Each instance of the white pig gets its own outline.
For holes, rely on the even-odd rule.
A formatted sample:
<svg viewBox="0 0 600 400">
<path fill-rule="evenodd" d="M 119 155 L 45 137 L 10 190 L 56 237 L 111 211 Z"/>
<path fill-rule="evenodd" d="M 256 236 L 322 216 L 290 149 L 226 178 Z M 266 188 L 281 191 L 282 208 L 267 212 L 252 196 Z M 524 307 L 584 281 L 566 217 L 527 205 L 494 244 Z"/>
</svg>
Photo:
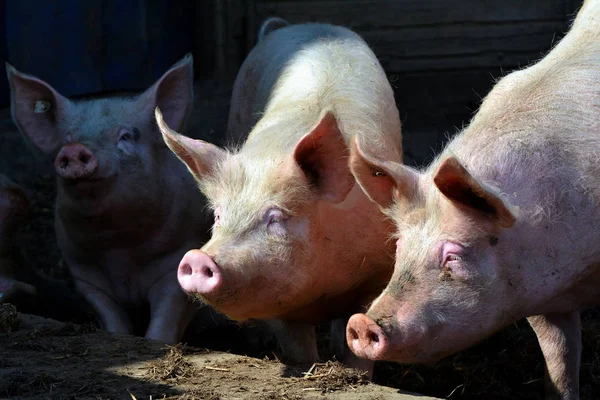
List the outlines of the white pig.
<svg viewBox="0 0 600 400">
<path fill-rule="evenodd" d="M 427 170 L 418 171 L 372 154 L 366 145 L 358 144 L 353 147 L 351 162 L 354 175 L 371 198 L 382 206 L 397 223 L 397 243 L 395 272 L 388 286 L 365 314 L 354 315 L 348 322 L 347 339 L 352 350 L 360 357 L 406 363 L 430 362 L 468 347 L 517 320 L 527 317 L 537 336 L 546 361 L 548 376 L 547 395 L 553 398 L 578 399 L 578 379 L 581 348 L 579 308 L 600 303 L 600 0 L 586 0 L 570 31 L 555 48 L 537 64 L 504 77 L 487 96 L 469 127 L 455 137 Z"/>
<path fill-rule="evenodd" d="M 382 155 L 402 161 L 400 122 L 392 90 L 383 70 L 374 54 L 359 36 L 346 28 L 322 24 L 288 25 L 278 18 L 264 23 L 257 45 L 243 63 L 235 84 L 229 128 L 231 134 L 251 132 L 241 148 L 226 150 L 204 141 L 190 139 L 175 132 L 157 111 L 157 119 L 165 141 L 190 170 L 214 211 L 215 221 L 211 240 L 200 249 L 189 251 L 181 261 L 178 274 L 182 288 L 234 320 L 273 319 L 270 326 L 276 327 L 284 354 L 291 361 L 313 361 L 318 357 L 313 324 L 330 318 L 347 317 L 355 310 L 363 309 L 385 285 L 391 274 L 393 262 L 393 245 L 382 232 L 391 232 L 392 226 L 357 185 L 348 168 L 349 141 L 355 136 Z"/>
</svg>

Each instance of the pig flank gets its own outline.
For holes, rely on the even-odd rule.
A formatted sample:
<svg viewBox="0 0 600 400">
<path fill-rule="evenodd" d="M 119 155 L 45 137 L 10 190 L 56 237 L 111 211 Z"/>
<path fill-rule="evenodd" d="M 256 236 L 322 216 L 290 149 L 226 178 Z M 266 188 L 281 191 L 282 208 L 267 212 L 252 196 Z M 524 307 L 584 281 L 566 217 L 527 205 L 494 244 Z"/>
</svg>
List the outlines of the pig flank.
<svg viewBox="0 0 600 400">
<path fill-rule="evenodd" d="M 166 142 L 188 166 L 218 216 L 211 239 L 201 250 L 214 259 L 224 276 L 222 288 L 218 292 L 198 295 L 233 319 L 242 320 L 250 318 L 286 318 L 312 322 L 339 315 L 342 307 L 352 308 L 373 298 L 360 298 L 359 292 L 369 293 L 383 287 L 391 271 L 391 245 L 379 232 L 391 230 L 391 226 L 355 183 L 347 165 L 349 139 L 355 136 L 379 154 L 401 161 L 400 123 L 391 88 L 377 59 L 359 36 L 344 28 L 317 24 L 307 24 L 279 28 L 263 38 L 244 62 L 234 89 L 230 128 L 242 129 L 254 125 L 254 118 L 259 118 L 240 149 L 223 150 L 204 142 L 191 142 L 159 122 Z M 332 299 L 352 292 L 356 293 L 347 304 Z M 268 215 L 273 211 L 282 217 L 271 227 Z M 251 100 L 239 94 L 248 93 Z"/>
<path fill-rule="evenodd" d="M 152 87 L 140 94 L 125 96 L 67 99 L 43 81 L 16 71 L 13 67 L 7 66 L 11 94 L 13 119 L 24 137 L 47 158 L 53 160 L 57 176 L 57 192 L 55 222 L 58 246 L 73 275 L 77 290 L 84 295 L 99 315 L 106 329 L 115 332 L 132 333 L 133 327 L 126 310 L 150 303 L 151 312 L 150 324 L 146 333 L 147 337 L 173 343 L 179 339 L 193 311 L 176 279 L 176 265 L 185 251 L 208 237 L 208 223 L 202 211 L 203 197 L 193 186 L 191 177 L 161 139 L 153 118 L 154 107 L 160 105 L 168 122 L 182 128 L 192 104 L 192 58 L 188 55 L 166 72 Z"/>
<path fill-rule="evenodd" d="M 372 200 L 378 202 L 396 222 L 398 239 L 395 272 L 386 290 L 375 300 L 367 314 L 353 316 L 348 325 L 347 336 L 350 346 L 358 356 L 406 363 L 432 361 L 467 347 L 516 320 L 527 317 L 536 332 L 547 363 L 551 390 L 565 398 L 577 398 L 577 379 L 580 349 L 577 309 L 597 303 L 599 283 L 600 243 L 597 227 L 600 222 L 600 168 L 597 161 L 600 150 L 600 44 L 600 1 L 586 1 L 569 33 L 543 60 L 528 68 L 502 78 L 486 98 L 468 128 L 454 138 L 431 166 L 423 172 L 376 158 L 361 144 L 353 146 L 351 160 L 353 173 Z M 369 168 L 383 171 L 376 175 L 367 173 Z"/>
</svg>

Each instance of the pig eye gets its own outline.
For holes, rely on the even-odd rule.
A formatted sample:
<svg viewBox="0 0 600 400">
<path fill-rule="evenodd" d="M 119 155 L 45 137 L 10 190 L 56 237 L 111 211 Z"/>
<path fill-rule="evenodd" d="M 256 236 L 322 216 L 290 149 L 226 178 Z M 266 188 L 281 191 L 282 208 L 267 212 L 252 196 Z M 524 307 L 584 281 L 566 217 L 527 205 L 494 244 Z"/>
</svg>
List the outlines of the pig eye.
<svg viewBox="0 0 600 400">
<path fill-rule="evenodd" d="M 275 209 L 271 209 L 267 214 L 267 224 L 272 224 L 279 223 L 285 220 L 286 219 L 284 214 L 281 210 Z"/>
<path fill-rule="evenodd" d="M 442 268 L 445 268 L 454 265 L 463 261 L 464 250 L 465 251 L 464 247 L 456 243 L 450 242 L 445 242 L 442 247 Z"/>
<path fill-rule="evenodd" d="M 287 231 L 285 221 L 290 218 L 284 212 L 277 208 L 273 208 L 266 212 L 265 221 L 267 225 L 267 229 L 272 235 L 281 236 L 285 236 Z"/>
<path fill-rule="evenodd" d="M 138 140 L 140 135 L 138 130 L 135 128 L 128 129 L 130 128 L 121 127 L 119 130 L 118 137 L 118 141 L 121 142 L 133 142 Z"/>
<path fill-rule="evenodd" d="M 271 234 L 282 237 L 286 235 L 286 225 L 283 223 L 289 218 L 281 209 L 272 209 L 267 212 L 266 217 L 266 221 L 267 229 Z"/>
<path fill-rule="evenodd" d="M 444 265 L 445 264 L 449 262 L 454 262 L 461 261 L 462 259 L 459 255 L 453 254 L 448 254 L 445 259 L 444 261 Z"/>
</svg>

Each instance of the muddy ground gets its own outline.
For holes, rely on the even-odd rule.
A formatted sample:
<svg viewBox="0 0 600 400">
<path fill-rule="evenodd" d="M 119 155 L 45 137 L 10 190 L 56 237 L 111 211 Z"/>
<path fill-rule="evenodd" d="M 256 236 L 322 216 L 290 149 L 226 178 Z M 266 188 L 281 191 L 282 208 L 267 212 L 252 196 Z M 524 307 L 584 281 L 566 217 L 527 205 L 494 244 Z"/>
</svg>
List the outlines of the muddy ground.
<svg viewBox="0 0 600 400">
<path fill-rule="evenodd" d="M 316 365 L 308 379 L 301 378 L 312 366 L 287 367 L 278 362 L 268 346 L 257 346 L 244 338 L 240 327 L 229 327 L 226 331 L 215 329 L 186 337 L 187 347 L 171 349 L 160 344 L 129 336 L 110 335 L 98 329 L 91 316 L 83 325 L 63 324 L 28 316 L 20 316 L 21 324 L 10 332 L 0 333 L 0 398 L 99 399 L 145 399 L 151 398 L 208 399 L 260 398 L 273 399 L 328 398 L 382 399 L 399 397 L 400 390 L 441 398 L 484 399 L 543 399 L 543 359 L 532 331 L 525 321 L 521 321 L 471 349 L 429 366 L 404 366 L 388 363 L 376 364 L 374 382 L 387 388 L 366 383 L 359 373 L 346 370 L 334 363 Z M 55 194 L 54 178 L 48 165 L 32 156 L 11 122 L 8 110 L 0 110 L 0 171 L 27 189 L 32 197 L 33 215 L 21 234 L 21 241 L 26 259 L 49 276 L 69 280 L 68 272 L 56 247 L 53 230 L 53 201 Z M 204 81 L 197 84 L 195 110 L 186 132 L 190 135 L 220 143 L 225 128 L 230 90 L 229 82 Z M 600 310 L 592 309 L 583 313 L 583 356 L 581 372 L 581 399 L 597 399 L 600 395 Z M 328 355 L 326 329 L 322 327 L 321 344 L 323 357 Z M 253 357 L 238 356 L 199 348 L 207 347 Z M 425 124 L 421 135 L 429 133 Z"/>
</svg>

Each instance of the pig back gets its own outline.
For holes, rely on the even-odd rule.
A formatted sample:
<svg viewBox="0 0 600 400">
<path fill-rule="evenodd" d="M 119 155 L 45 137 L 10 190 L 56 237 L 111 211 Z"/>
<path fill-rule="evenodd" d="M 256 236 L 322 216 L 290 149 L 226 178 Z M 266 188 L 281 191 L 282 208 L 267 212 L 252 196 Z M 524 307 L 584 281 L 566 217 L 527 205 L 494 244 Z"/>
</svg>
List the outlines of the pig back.
<svg viewBox="0 0 600 400">
<path fill-rule="evenodd" d="M 242 133 L 252 130 L 244 147 L 252 148 L 255 140 L 260 148 L 265 140 L 278 142 L 270 145 L 280 147 L 272 150 L 284 154 L 291 152 L 294 146 L 317 122 L 324 109 L 331 109 L 336 114 L 339 126 L 346 139 L 357 135 L 369 145 L 386 152 L 392 151 L 395 160 L 402 155 L 399 114 L 395 105 L 393 92 L 385 74 L 376 57 L 359 35 L 343 27 L 321 24 L 303 24 L 281 28 L 271 33 L 253 49 L 244 63 L 236 80 L 232 101 L 229 133 L 235 135 L 234 126 Z"/>
</svg>

